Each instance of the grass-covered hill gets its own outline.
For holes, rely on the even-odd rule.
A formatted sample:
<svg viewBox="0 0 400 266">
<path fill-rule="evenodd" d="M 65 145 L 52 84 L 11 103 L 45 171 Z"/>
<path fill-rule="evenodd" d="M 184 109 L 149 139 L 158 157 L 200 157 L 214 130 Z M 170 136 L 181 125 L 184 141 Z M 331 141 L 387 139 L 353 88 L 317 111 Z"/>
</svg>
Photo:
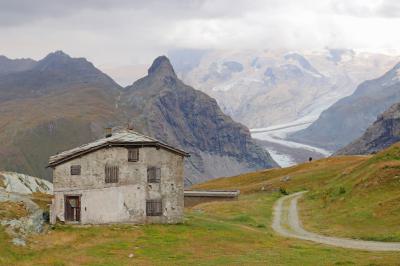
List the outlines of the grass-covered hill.
<svg viewBox="0 0 400 266">
<path fill-rule="evenodd" d="M 52 229 L 45 235 L 33 236 L 28 240 L 28 247 L 16 247 L 9 244 L 9 237 L 0 229 L 0 265 L 200 265 L 398 265 L 400 258 L 400 252 L 370 252 L 332 247 L 301 240 L 285 238 L 278 235 L 271 229 L 272 211 L 274 203 L 285 191 L 289 193 L 302 190 L 310 190 L 300 203 L 301 218 L 305 227 L 311 231 L 329 235 L 386 241 L 400 241 L 400 213 L 399 208 L 400 192 L 400 145 L 397 144 L 373 156 L 354 156 L 329 158 L 289 168 L 268 170 L 234 177 L 218 179 L 194 186 L 198 189 L 240 189 L 242 193 L 239 200 L 205 203 L 185 210 L 185 222 L 180 225 L 147 225 L 143 226 L 123 225 L 97 226 L 71 226 L 59 225 Z"/>
<path fill-rule="evenodd" d="M 197 185 L 196 188 L 209 189 L 240 189 L 244 193 L 252 193 L 264 190 L 276 190 L 280 189 L 289 193 L 301 190 L 310 190 L 301 204 L 303 220 L 306 228 L 319 231 L 328 235 L 343 236 L 370 240 L 391 241 L 400 241 L 400 144 L 396 144 L 373 156 L 346 156 L 329 158 L 288 168 L 263 171 L 230 178 L 223 178 Z"/>
</svg>

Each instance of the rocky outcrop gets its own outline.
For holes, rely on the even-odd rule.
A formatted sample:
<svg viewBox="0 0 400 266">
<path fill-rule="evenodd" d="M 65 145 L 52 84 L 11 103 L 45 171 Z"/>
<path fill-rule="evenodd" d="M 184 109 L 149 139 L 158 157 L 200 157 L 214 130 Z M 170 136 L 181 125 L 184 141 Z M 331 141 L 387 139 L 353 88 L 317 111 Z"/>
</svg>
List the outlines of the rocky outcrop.
<svg viewBox="0 0 400 266">
<path fill-rule="evenodd" d="M 395 103 L 397 104 L 392 105 L 389 109 L 379 116 L 377 120 L 369 127 L 362 136 L 343 148 L 337 151 L 334 155 L 347 155 L 368 154 L 377 152 L 384 149 L 397 142 L 400 141 L 400 103 Z"/>
<path fill-rule="evenodd" d="M 334 151 L 339 149 L 362 135 L 367 128 L 375 121 L 377 116 L 386 110 L 392 105 L 400 101 L 400 64 L 398 64 L 380 78 L 361 83 L 353 94 L 340 100 L 323 112 L 318 119 L 309 127 L 292 135 L 290 139 Z"/>
<path fill-rule="evenodd" d="M 48 194 L 53 194 L 53 184 L 46 180 L 40 178 L 34 177 L 28 175 L 12 172 L 0 172 L 0 189 L 3 188 L 6 192 L 10 193 L 27 194 L 31 194 L 37 192 Z"/>
<path fill-rule="evenodd" d="M 32 234 L 36 234 L 41 233 L 44 229 L 45 220 L 43 215 L 44 211 L 32 199 L 32 193 L 38 193 L 52 194 L 53 187 L 51 183 L 42 179 L 13 172 L 0 172 L 0 205 L 8 206 L 14 207 L 17 203 L 19 208 L 25 208 L 24 215 L 14 217 L 0 216 L 0 225 L 4 226 L 7 233 L 11 235 L 12 241 L 15 245 L 26 245 L 26 237 Z"/>
</svg>

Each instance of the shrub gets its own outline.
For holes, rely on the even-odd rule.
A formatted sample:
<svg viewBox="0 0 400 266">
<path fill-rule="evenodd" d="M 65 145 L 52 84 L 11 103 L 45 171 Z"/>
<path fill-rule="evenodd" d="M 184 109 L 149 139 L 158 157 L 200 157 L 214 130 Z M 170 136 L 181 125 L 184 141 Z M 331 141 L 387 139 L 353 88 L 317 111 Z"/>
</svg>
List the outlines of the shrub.
<svg viewBox="0 0 400 266">
<path fill-rule="evenodd" d="M 288 195 L 289 194 L 286 190 L 285 188 L 280 187 L 279 190 L 282 195 Z"/>
</svg>

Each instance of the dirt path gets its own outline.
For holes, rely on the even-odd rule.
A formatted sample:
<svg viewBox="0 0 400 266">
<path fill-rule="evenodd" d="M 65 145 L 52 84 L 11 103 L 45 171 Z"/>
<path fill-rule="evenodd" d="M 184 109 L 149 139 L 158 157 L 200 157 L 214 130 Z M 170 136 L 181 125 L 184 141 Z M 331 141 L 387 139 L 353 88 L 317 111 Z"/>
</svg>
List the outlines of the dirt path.
<svg viewBox="0 0 400 266">
<path fill-rule="evenodd" d="M 297 205 L 299 198 L 302 197 L 305 192 L 299 192 L 294 194 L 282 197 L 275 203 L 272 227 L 276 232 L 286 237 L 296 238 L 315 242 L 323 244 L 345 248 L 373 251 L 400 251 L 400 243 L 386 242 L 368 241 L 351 239 L 325 236 L 306 231 L 302 226 L 301 222 L 299 219 Z"/>
</svg>

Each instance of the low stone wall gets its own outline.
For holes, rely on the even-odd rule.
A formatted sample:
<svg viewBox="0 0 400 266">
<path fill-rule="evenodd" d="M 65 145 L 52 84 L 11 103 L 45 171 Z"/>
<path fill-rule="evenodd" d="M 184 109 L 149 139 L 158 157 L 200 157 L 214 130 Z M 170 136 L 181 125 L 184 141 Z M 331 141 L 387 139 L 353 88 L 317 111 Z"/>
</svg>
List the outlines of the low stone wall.
<svg viewBox="0 0 400 266">
<path fill-rule="evenodd" d="M 216 201 L 230 201 L 237 200 L 240 194 L 240 191 L 199 191 L 188 190 L 184 191 L 184 206 L 187 207 L 192 207 L 201 203 Z"/>
</svg>

